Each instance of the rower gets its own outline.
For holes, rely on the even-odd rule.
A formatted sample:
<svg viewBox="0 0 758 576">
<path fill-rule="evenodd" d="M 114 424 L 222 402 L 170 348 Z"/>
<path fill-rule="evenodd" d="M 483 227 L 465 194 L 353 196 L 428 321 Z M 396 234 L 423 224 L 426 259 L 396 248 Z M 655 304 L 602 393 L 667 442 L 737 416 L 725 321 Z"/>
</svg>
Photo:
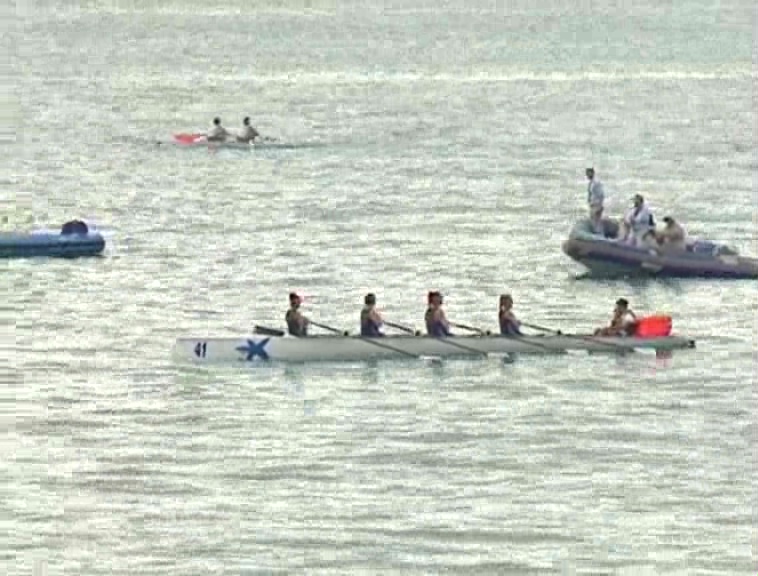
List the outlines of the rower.
<svg viewBox="0 0 758 576">
<path fill-rule="evenodd" d="M 635 331 L 637 319 L 635 314 L 629 307 L 628 300 L 621 298 L 617 300 L 610 326 L 596 330 L 594 335 L 599 336 L 632 336 Z"/>
<path fill-rule="evenodd" d="M 437 337 L 437 338 L 451 336 L 449 324 L 442 308 L 443 302 L 443 297 L 440 292 L 435 291 L 428 294 L 428 307 L 425 316 L 425 323 L 428 336 Z"/>
<path fill-rule="evenodd" d="M 206 139 L 210 142 L 224 142 L 230 135 L 228 131 L 221 125 L 221 121 L 219 117 L 215 117 L 213 121 L 213 127 L 206 136 Z"/>
<path fill-rule="evenodd" d="M 303 299 L 297 293 L 290 293 L 289 295 L 290 307 L 285 316 L 285 320 L 287 325 L 288 333 L 293 336 L 300 337 L 306 337 L 309 323 L 307 318 L 301 313 L 299 309 Z"/>
<path fill-rule="evenodd" d="M 499 310 L 498 317 L 500 330 L 500 334 L 504 336 L 518 336 L 522 335 L 520 328 L 520 323 L 516 317 L 512 310 L 513 306 L 513 300 L 510 294 L 505 294 L 500 296 L 499 303 Z"/>
<path fill-rule="evenodd" d="M 604 206 L 604 197 L 605 199 L 604 189 L 601 181 L 595 178 L 595 169 L 591 167 L 586 169 L 585 173 L 588 180 L 588 197 L 589 214 L 593 229 L 597 233 L 603 233 L 602 224 L 602 217 Z"/>
<path fill-rule="evenodd" d="M 364 299 L 364 305 L 360 315 L 360 323 L 361 329 L 360 333 L 362 337 L 383 337 L 384 335 L 380 329 L 383 323 L 382 317 L 376 309 L 376 296 L 372 293 L 368 293 Z"/>
<path fill-rule="evenodd" d="M 251 126 L 249 117 L 245 117 L 243 120 L 243 129 L 241 133 L 237 136 L 237 141 L 244 143 L 251 143 L 260 135 L 255 128 Z"/>
</svg>

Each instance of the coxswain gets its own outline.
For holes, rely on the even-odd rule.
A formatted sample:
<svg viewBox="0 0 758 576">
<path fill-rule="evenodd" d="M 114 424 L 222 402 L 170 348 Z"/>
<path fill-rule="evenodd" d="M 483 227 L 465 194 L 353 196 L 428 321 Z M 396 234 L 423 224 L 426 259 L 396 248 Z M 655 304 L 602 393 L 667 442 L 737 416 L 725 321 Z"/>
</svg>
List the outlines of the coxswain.
<svg viewBox="0 0 758 576">
<path fill-rule="evenodd" d="M 376 309 L 376 296 L 372 293 L 368 293 L 364 299 L 364 306 L 361 311 L 360 318 L 360 333 L 362 337 L 381 337 L 385 335 L 381 331 L 381 327 L 383 323 L 382 317 Z"/>
<path fill-rule="evenodd" d="M 449 324 L 442 308 L 443 302 L 443 297 L 441 292 L 429 292 L 428 299 L 428 307 L 425 316 L 425 323 L 428 336 L 435 337 L 444 337 L 451 336 Z"/>
<path fill-rule="evenodd" d="M 237 137 L 237 141 L 243 143 L 251 143 L 260 135 L 255 128 L 251 126 L 249 117 L 245 117 L 243 120 L 243 128 L 241 133 Z"/>
<path fill-rule="evenodd" d="M 635 314 L 629 307 L 628 300 L 621 298 L 617 300 L 610 325 L 604 328 L 598 329 L 593 333 L 597 336 L 629 336 L 633 335 L 635 330 L 637 319 Z"/>
<path fill-rule="evenodd" d="M 213 121 L 213 127 L 206 136 L 206 139 L 210 142 L 225 142 L 230 135 L 228 131 L 221 125 L 221 119 L 217 116 Z"/>
<path fill-rule="evenodd" d="M 647 232 L 655 227 L 654 219 L 642 195 L 636 194 L 633 199 L 633 206 L 627 213 L 624 218 L 624 222 L 626 229 L 625 242 L 635 245 L 641 244 L 641 240 Z"/>
<path fill-rule="evenodd" d="M 585 173 L 588 180 L 587 194 L 587 198 L 589 209 L 589 215 L 593 228 L 596 233 L 603 233 L 602 224 L 602 218 L 604 207 L 604 200 L 605 196 L 604 189 L 602 182 L 595 178 L 595 170 L 591 167 L 586 169 Z"/>
<path fill-rule="evenodd" d="M 665 226 L 663 230 L 657 234 L 658 240 L 664 249 L 678 250 L 682 251 L 686 250 L 686 232 L 683 227 L 670 216 L 666 216 L 663 220 Z"/>
<path fill-rule="evenodd" d="M 289 296 L 290 307 L 285 316 L 285 320 L 287 325 L 288 333 L 293 336 L 300 337 L 306 337 L 307 335 L 309 322 L 307 318 L 301 313 L 299 309 L 302 303 L 302 299 L 297 293 L 290 293 Z"/>
<path fill-rule="evenodd" d="M 500 330 L 500 334 L 504 336 L 518 336 L 522 335 L 520 328 L 521 324 L 518 320 L 513 312 L 513 300 L 510 294 L 505 294 L 500 296 L 498 318 Z"/>
</svg>

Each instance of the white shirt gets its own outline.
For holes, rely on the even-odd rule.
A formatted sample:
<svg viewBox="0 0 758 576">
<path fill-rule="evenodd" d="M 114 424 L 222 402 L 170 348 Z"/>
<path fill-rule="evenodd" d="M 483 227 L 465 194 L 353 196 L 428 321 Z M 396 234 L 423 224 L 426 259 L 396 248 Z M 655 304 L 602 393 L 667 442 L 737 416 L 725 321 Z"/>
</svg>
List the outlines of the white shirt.
<svg viewBox="0 0 758 576">
<path fill-rule="evenodd" d="M 641 238 L 644 233 L 652 228 L 650 223 L 651 217 L 651 213 L 645 203 L 638 209 L 634 208 L 630 209 L 625 216 L 624 221 L 635 237 Z"/>
<path fill-rule="evenodd" d="M 588 205 L 593 206 L 602 207 L 604 202 L 604 189 L 602 183 L 594 178 L 588 182 Z"/>
<path fill-rule="evenodd" d="M 239 134 L 238 139 L 242 141 L 251 141 L 255 138 L 259 136 L 258 132 L 252 126 L 248 125 L 243 127 L 243 131 Z"/>
<path fill-rule="evenodd" d="M 621 322 L 624 331 L 627 335 L 631 335 L 632 330 L 631 329 L 632 327 L 637 321 L 632 312 L 627 310 L 622 317 Z"/>
<path fill-rule="evenodd" d="M 223 140 L 227 138 L 229 134 L 226 129 L 219 125 L 212 128 L 207 135 L 207 140 Z"/>
</svg>

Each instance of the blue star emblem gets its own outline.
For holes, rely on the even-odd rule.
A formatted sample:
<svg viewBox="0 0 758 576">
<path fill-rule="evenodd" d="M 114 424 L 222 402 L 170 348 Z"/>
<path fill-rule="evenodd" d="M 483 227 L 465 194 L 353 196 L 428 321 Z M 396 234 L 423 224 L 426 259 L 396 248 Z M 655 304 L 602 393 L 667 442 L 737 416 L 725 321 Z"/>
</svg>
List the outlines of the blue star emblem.
<svg viewBox="0 0 758 576">
<path fill-rule="evenodd" d="M 245 361 L 253 361 L 257 355 L 259 357 L 263 360 L 269 360 L 268 354 L 265 350 L 265 346 L 269 343 L 270 338 L 266 338 L 257 343 L 255 341 L 248 339 L 246 346 L 240 346 L 236 348 L 236 350 L 246 355 Z"/>
</svg>

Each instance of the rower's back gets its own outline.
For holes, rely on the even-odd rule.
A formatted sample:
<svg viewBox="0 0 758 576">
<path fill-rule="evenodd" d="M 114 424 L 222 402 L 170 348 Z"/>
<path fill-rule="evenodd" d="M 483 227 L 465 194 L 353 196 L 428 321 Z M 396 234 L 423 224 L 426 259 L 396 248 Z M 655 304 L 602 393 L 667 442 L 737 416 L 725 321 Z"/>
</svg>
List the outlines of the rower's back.
<svg viewBox="0 0 758 576">
<path fill-rule="evenodd" d="M 499 312 L 499 316 L 500 334 L 504 336 L 517 336 L 521 334 L 519 323 L 515 320 L 514 316 L 508 311 L 501 309 Z"/>
<path fill-rule="evenodd" d="M 289 334 L 296 337 L 307 337 L 307 324 L 301 321 L 300 313 L 295 308 L 290 308 L 285 315 L 285 320 L 287 325 L 288 333 Z"/>
<path fill-rule="evenodd" d="M 372 317 L 372 306 L 364 306 L 361 311 L 360 318 L 360 332 L 362 337 L 379 337 L 383 336 L 380 330 L 380 326 Z"/>
</svg>

